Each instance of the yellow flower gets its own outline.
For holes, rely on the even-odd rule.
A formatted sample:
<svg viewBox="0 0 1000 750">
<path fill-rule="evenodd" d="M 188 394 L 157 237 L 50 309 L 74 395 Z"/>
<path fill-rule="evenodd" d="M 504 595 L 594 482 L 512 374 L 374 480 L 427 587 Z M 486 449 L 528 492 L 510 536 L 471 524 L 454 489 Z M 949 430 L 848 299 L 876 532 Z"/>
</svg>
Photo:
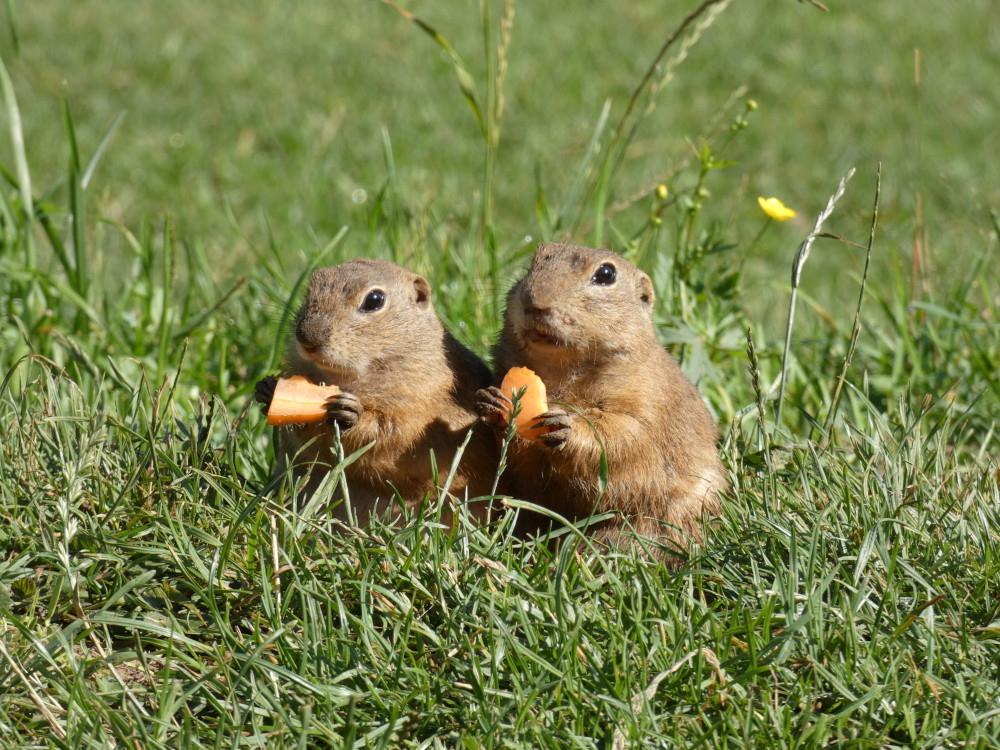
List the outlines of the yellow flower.
<svg viewBox="0 0 1000 750">
<path fill-rule="evenodd" d="M 797 212 L 787 207 L 776 197 L 767 198 L 759 197 L 758 201 L 761 208 L 769 218 L 782 222 L 795 217 Z"/>
<path fill-rule="evenodd" d="M 656 189 L 656 195 L 661 201 L 666 199 L 668 196 L 668 187 L 664 184 L 660 184 Z"/>
</svg>

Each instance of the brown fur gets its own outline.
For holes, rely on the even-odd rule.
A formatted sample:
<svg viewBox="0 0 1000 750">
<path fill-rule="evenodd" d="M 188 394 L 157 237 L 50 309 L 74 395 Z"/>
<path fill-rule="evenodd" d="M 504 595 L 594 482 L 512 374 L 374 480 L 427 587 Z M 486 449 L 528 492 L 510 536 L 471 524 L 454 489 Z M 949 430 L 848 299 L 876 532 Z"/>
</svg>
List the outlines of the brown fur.
<svg viewBox="0 0 1000 750">
<path fill-rule="evenodd" d="M 448 492 L 461 499 L 489 494 L 499 455 L 492 435 L 476 422 L 476 390 L 490 382 L 490 372 L 483 362 L 445 330 L 434 311 L 427 280 L 393 263 L 361 258 L 314 272 L 287 350 L 284 376 L 303 375 L 314 382 L 338 385 L 344 393 L 339 402 L 328 402 L 331 418 L 327 423 L 277 428 L 278 473 L 291 463 L 296 481 L 312 468 L 304 495 L 311 495 L 336 461 L 333 419 L 341 425 L 341 439 L 345 457 L 371 443 L 375 444 L 344 470 L 352 508 L 360 524 L 366 524 L 372 513 L 398 506 L 393 496 L 397 490 L 408 507 L 438 495 L 432 472 L 430 451 L 434 450 L 439 484 L 446 480 L 455 454 L 471 427 L 475 429 Z M 361 309 L 372 290 L 384 293 L 384 307 L 371 313 Z M 470 510 L 484 518 L 486 502 L 477 502 Z M 345 503 L 333 510 L 336 516 L 346 518 Z"/>
<path fill-rule="evenodd" d="M 548 443 L 515 438 L 509 450 L 510 493 L 576 520 L 612 510 L 624 515 L 639 534 L 686 548 L 688 538 L 700 540 L 703 517 L 722 512 L 717 493 L 727 488 L 717 450 L 718 430 L 696 389 L 657 340 L 652 320 L 654 293 L 650 277 L 614 252 L 560 244 L 541 244 L 526 276 L 509 291 L 503 332 L 495 349 L 495 366 L 499 377 L 514 365 L 533 369 L 546 385 L 551 408 L 548 423 L 557 429 Z M 615 545 L 624 526 L 622 517 L 592 525 L 589 531 L 595 538 Z M 601 446 L 593 431 L 599 433 L 607 455 L 609 484 L 597 505 Z M 611 285 L 594 284 L 596 270 L 610 263 L 617 278 Z M 572 407 L 565 412 L 552 402 L 562 402 Z"/>
</svg>

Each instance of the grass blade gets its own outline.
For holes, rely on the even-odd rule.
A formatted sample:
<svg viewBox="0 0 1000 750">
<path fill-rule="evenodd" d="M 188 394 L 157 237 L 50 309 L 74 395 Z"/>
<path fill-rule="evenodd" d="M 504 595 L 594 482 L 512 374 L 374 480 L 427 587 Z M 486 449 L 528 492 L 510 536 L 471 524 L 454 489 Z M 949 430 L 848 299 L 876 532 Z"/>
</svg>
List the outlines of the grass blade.
<svg viewBox="0 0 1000 750">
<path fill-rule="evenodd" d="M 392 0 L 379 0 L 385 5 L 391 8 L 404 18 L 413 23 L 436 42 L 445 52 L 455 73 L 461 92 L 471 111 L 482 136 L 484 140 L 488 141 L 490 136 L 487 121 L 478 102 L 475 92 L 475 82 L 465 63 L 445 37 L 429 24 Z"/>
<path fill-rule="evenodd" d="M 839 405 L 842 390 L 846 375 L 854 355 L 861 330 L 860 315 L 867 283 L 877 222 L 881 190 L 881 163 L 876 174 L 876 187 L 864 267 L 848 350 L 844 360 L 824 426 L 828 440 L 832 437 L 834 422 Z"/>
<path fill-rule="evenodd" d="M 800 282 L 802 270 L 810 252 L 812 244 L 821 233 L 822 226 L 832 213 L 837 202 L 845 192 L 847 183 L 856 171 L 852 167 L 841 181 L 822 212 L 818 216 L 813 229 L 798 249 L 793 262 L 791 280 L 791 291 L 781 370 L 780 383 L 776 409 L 775 426 L 780 427 L 782 423 L 783 396 L 785 392 L 792 331 L 794 325 L 795 303 Z"/>
<path fill-rule="evenodd" d="M 12 82 L 2 58 L 0 58 L 0 92 L 2 92 L 15 161 L 18 186 L 22 199 L 22 207 L 28 229 L 34 225 L 34 204 L 32 194 L 31 181 L 22 128 L 20 113 Z M 34 243 L 29 230 L 24 239 L 25 263 L 28 268 L 35 268 L 36 264 Z"/>
<path fill-rule="evenodd" d="M 70 149 L 68 171 L 69 201 L 69 232 L 73 247 L 73 266 L 65 269 L 71 284 L 80 297 L 87 298 L 87 285 L 85 223 L 82 195 L 83 189 L 80 178 L 80 160 L 78 144 L 73 120 L 68 101 L 64 98 L 62 102 L 62 114 L 66 138 Z"/>
<path fill-rule="evenodd" d="M 114 119 L 102 138 L 84 171 L 80 182 L 83 189 L 86 190 L 100 160 L 109 144 L 111 139 L 125 118 L 126 112 L 122 110 Z"/>
</svg>

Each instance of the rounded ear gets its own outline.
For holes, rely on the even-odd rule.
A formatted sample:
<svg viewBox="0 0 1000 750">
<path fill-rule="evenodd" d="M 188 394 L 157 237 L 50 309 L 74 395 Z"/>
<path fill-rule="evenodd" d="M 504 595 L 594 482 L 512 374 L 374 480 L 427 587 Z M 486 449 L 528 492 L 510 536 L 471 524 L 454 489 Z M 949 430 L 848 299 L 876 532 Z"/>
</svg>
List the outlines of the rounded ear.
<svg viewBox="0 0 1000 750">
<path fill-rule="evenodd" d="M 656 298 L 653 286 L 650 278 L 645 272 L 639 272 L 637 282 L 637 290 L 640 301 L 647 312 L 651 313 Z"/>
<path fill-rule="evenodd" d="M 419 307 L 429 307 L 431 303 L 431 288 L 427 280 L 420 276 L 415 276 L 413 280 L 414 300 Z"/>
</svg>

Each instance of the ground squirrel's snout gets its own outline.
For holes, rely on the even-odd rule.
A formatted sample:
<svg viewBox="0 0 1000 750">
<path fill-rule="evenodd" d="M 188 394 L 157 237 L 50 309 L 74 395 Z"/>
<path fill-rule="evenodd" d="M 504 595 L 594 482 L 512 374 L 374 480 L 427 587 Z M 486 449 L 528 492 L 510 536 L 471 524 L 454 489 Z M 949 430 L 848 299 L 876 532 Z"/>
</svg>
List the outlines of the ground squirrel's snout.
<svg viewBox="0 0 1000 750">
<path fill-rule="evenodd" d="M 528 285 L 522 281 L 519 286 L 519 290 L 518 297 L 521 309 L 526 316 L 533 315 L 543 309 L 536 299 Z"/>
<path fill-rule="evenodd" d="M 365 358 L 361 356 L 351 358 L 351 367 L 346 367 L 341 351 L 340 337 L 337 333 L 337 327 L 332 321 L 332 316 L 309 311 L 308 307 L 297 321 L 294 332 L 294 348 L 299 358 L 321 368 L 325 371 L 337 372 L 339 377 L 343 377 L 344 371 L 359 365 Z"/>
<path fill-rule="evenodd" d="M 304 318 L 299 320 L 295 328 L 295 339 L 297 344 L 304 353 L 312 354 L 318 351 L 326 339 L 326 332 L 318 330 L 316 326 Z"/>
<path fill-rule="evenodd" d="M 523 309 L 525 316 L 534 319 L 538 319 L 543 318 L 550 312 L 549 308 L 542 308 L 528 304 L 524 304 Z"/>
<path fill-rule="evenodd" d="M 563 338 L 559 333 L 561 326 L 561 316 L 555 311 L 549 307 L 543 307 L 536 304 L 529 294 L 525 293 L 522 297 L 520 321 L 520 330 L 522 338 L 527 342 L 535 344 L 561 345 Z"/>
<path fill-rule="evenodd" d="M 295 341 L 302 350 L 309 353 L 315 352 L 319 347 L 318 343 L 311 339 L 307 327 L 300 321 L 296 326 L 294 331 Z"/>
</svg>

